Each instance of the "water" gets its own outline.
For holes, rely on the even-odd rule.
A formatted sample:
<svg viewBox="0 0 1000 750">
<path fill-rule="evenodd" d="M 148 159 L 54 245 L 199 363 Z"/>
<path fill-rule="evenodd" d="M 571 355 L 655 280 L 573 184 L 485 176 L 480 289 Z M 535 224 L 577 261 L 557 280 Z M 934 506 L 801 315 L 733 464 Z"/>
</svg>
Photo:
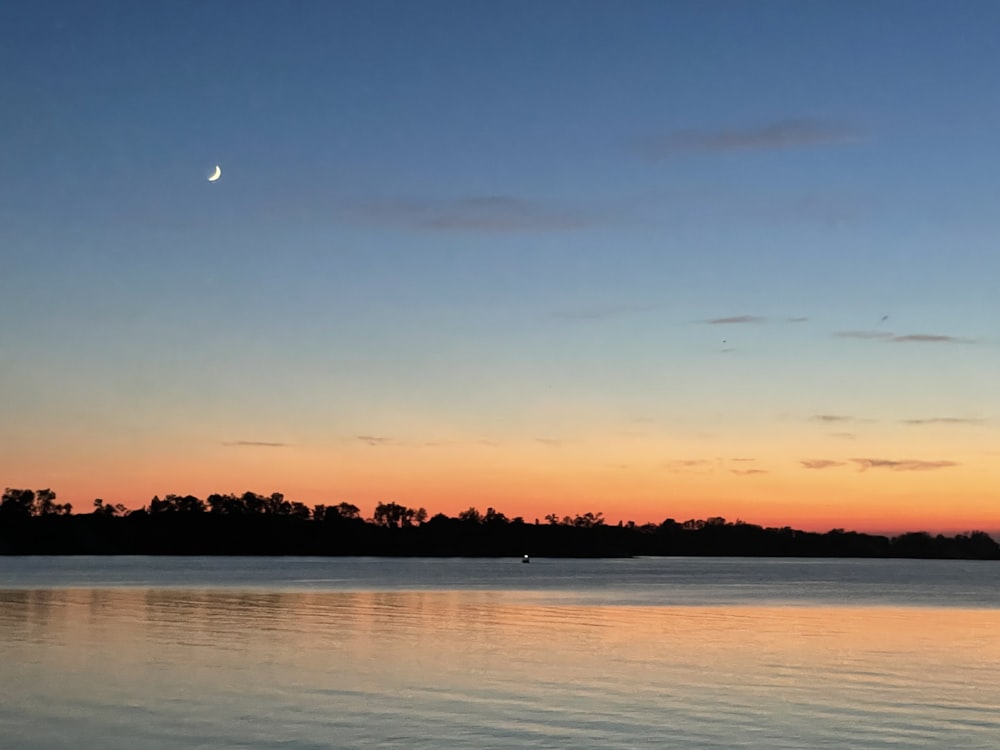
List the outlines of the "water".
<svg viewBox="0 0 1000 750">
<path fill-rule="evenodd" d="M 1000 564 L 952 561 L 660 559 L 632 560 L 475 560 L 120 558 L 0 558 L 0 748 L 7 750 L 221 748 L 638 748 L 995 748 L 1000 746 L 1000 594 Z"/>
</svg>

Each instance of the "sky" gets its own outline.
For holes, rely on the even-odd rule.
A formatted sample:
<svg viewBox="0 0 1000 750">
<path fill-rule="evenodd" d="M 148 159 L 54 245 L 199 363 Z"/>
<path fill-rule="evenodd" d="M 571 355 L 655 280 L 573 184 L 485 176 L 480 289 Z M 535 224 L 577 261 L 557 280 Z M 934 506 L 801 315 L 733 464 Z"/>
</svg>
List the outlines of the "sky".
<svg viewBox="0 0 1000 750">
<path fill-rule="evenodd" d="M 39 0 L 0 7 L 0 487 L 50 487 L 80 512 L 98 499 L 140 508 L 155 495 L 277 491 L 305 504 L 353 502 L 366 514 L 387 500 L 452 515 L 472 505 L 527 519 L 601 511 L 612 522 L 710 517 L 817 530 L 1000 530 L 1000 148 L 999 4 L 874 0 L 713 2 L 521 0 L 86 3 Z"/>
</svg>

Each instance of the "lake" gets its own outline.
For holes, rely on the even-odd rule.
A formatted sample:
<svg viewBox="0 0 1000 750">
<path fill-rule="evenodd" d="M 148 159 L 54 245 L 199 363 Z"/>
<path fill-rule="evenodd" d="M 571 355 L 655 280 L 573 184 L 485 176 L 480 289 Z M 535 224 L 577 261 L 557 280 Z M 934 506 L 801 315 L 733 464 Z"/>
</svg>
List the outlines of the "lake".
<svg viewBox="0 0 1000 750">
<path fill-rule="evenodd" d="M 1000 563 L 963 561 L 682 558 L 608 560 L 412 559 L 0 557 L 0 749 L 9 750 L 424 748 L 990 748 L 1000 747 Z"/>
</svg>

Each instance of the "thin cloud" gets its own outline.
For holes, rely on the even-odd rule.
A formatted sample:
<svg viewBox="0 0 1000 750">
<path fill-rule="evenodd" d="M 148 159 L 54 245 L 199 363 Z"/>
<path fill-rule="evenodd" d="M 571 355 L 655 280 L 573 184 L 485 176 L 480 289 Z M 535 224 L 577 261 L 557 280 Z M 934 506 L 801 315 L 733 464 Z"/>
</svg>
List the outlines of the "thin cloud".
<svg viewBox="0 0 1000 750">
<path fill-rule="evenodd" d="M 818 421 L 826 423 L 845 422 L 849 422 L 854 421 L 854 417 L 845 415 L 825 414 L 815 414 L 810 419 L 814 421 Z"/>
<path fill-rule="evenodd" d="M 371 202 L 357 206 L 357 211 L 362 217 L 374 222 L 407 228 L 446 232 L 453 231 L 481 232 L 566 231 L 584 229 L 599 222 L 595 216 L 576 211 L 561 209 L 537 201 L 506 195 L 486 195 L 451 199 L 407 199 Z"/>
<path fill-rule="evenodd" d="M 854 433 L 846 432 L 836 432 L 834 433 L 829 433 L 829 436 L 840 439 L 852 440 L 856 439 L 856 435 Z"/>
<path fill-rule="evenodd" d="M 286 447 L 290 444 L 282 442 L 256 441 L 240 440 L 239 441 L 223 442 L 222 445 L 229 447 Z"/>
<path fill-rule="evenodd" d="M 806 459 L 799 462 L 805 469 L 821 469 L 832 468 L 846 465 L 845 462 L 841 461 L 826 459 Z"/>
<path fill-rule="evenodd" d="M 889 341 L 896 342 L 937 343 L 973 343 L 972 339 L 948 335 L 932 334 L 908 334 L 906 335 L 893 336 Z"/>
<path fill-rule="evenodd" d="M 764 474 L 769 473 L 765 470 L 759 469 L 748 469 L 744 470 L 732 469 L 731 468 L 730 473 L 741 476 L 747 476 Z"/>
<path fill-rule="evenodd" d="M 844 338 L 886 340 L 893 338 L 893 333 L 886 331 L 864 330 L 850 330 L 837 332 L 833 335 L 838 338 Z"/>
<path fill-rule="evenodd" d="M 674 471 L 681 471 L 706 466 L 713 463 L 706 459 L 675 459 L 662 462 L 662 467 Z"/>
<path fill-rule="evenodd" d="M 562 439 L 554 438 L 536 437 L 535 440 L 538 443 L 550 447 L 558 447 L 564 445 L 566 441 Z"/>
<path fill-rule="evenodd" d="M 934 470 L 959 466 L 956 462 L 944 460 L 933 461 L 917 460 L 897 460 L 874 458 L 851 458 L 852 462 L 859 466 L 861 471 L 865 471 L 869 469 L 885 469 L 893 471 L 921 471 Z"/>
<path fill-rule="evenodd" d="M 720 129 L 708 129 L 696 128 L 675 130 L 662 135 L 644 138 L 635 143 L 636 150 L 646 158 L 660 159 L 683 153 L 711 153 L 785 149 L 803 147 L 843 144 L 860 141 L 863 136 L 858 130 L 836 122 L 810 118 L 789 118 L 773 122 L 740 128 Z"/>
<path fill-rule="evenodd" d="M 713 325 L 744 324 L 753 324 L 766 322 L 765 318 L 753 315 L 740 315 L 736 316 L 726 317 L 721 318 L 709 319 L 701 322 L 706 324 Z"/>
<path fill-rule="evenodd" d="M 364 435 L 357 435 L 356 440 L 363 442 L 371 446 L 381 446 L 391 444 L 395 441 L 391 438 L 382 436 Z"/>
<path fill-rule="evenodd" d="M 951 335 L 918 333 L 898 335 L 888 331 L 870 330 L 850 330 L 837 332 L 833 336 L 840 338 L 847 338 L 877 340 L 893 343 L 948 343 L 960 344 L 975 343 L 975 340 Z"/>
<path fill-rule="evenodd" d="M 975 418 L 947 417 L 933 417 L 935 418 L 912 419 L 907 419 L 901 420 L 901 423 L 914 426 L 935 425 L 974 425 L 983 424 L 986 420 Z"/>
<path fill-rule="evenodd" d="M 787 323 L 801 323 L 809 321 L 809 318 L 804 316 L 795 316 L 793 317 L 789 317 L 785 319 Z"/>
</svg>

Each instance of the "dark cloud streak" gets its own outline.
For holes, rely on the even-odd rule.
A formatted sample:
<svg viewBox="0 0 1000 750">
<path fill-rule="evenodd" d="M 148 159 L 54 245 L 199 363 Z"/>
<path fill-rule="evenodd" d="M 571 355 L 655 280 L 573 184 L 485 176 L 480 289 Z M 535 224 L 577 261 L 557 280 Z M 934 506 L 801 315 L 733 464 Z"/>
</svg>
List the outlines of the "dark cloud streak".
<svg viewBox="0 0 1000 750">
<path fill-rule="evenodd" d="M 845 462 L 836 460 L 826 459 L 806 459 L 799 462 L 805 469 L 823 469 L 837 467 L 846 465 Z"/>
<path fill-rule="evenodd" d="M 901 423 L 914 426 L 939 425 L 974 425 L 983 424 L 986 420 L 975 418 L 947 417 L 935 417 L 933 418 L 911 419 L 901 420 Z"/>
<path fill-rule="evenodd" d="M 368 435 L 357 435 L 356 440 L 366 443 L 372 446 L 382 446 L 394 443 L 392 438 L 388 437 Z"/>
<path fill-rule="evenodd" d="M 922 460 L 900 460 L 876 458 L 851 458 L 852 462 L 859 466 L 861 471 L 865 471 L 869 469 L 887 469 L 893 471 L 924 471 L 955 467 L 958 463 L 945 460 L 930 461 Z"/>
<path fill-rule="evenodd" d="M 862 135 L 858 130 L 835 122 L 812 118 L 789 118 L 773 122 L 740 128 L 718 129 L 691 128 L 672 131 L 662 135 L 649 137 L 636 141 L 634 145 L 637 152 L 649 159 L 661 159 L 684 153 L 713 153 L 770 150 L 842 144 L 856 142 L 862 139 Z"/>
<path fill-rule="evenodd" d="M 889 341 L 894 342 L 940 343 L 973 343 L 973 340 L 965 338 L 947 335 L 931 334 L 909 334 L 905 335 L 893 336 Z"/>
<path fill-rule="evenodd" d="M 874 340 L 878 340 L 891 343 L 943 343 L 966 344 L 975 343 L 975 340 L 951 335 L 918 333 L 899 335 L 886 331 L 864 330 L 848 330 L 834 333 L 834 337 Z"/>
<path fill-rule="evenodd" d="M 709 319 L 701 322 L 706 324 L 713 325 L 746 324 L 754 324 L 766 322 L 766 319 L 762 317 L 753 315 L 739 315 L 737 316 L 725 317 L 721 318 Z"/>
<path fill-rule="evenodd" d="M 837 332 L 833 335 L 838 338 L 871 339 L 878 339 L 887 340 L 893 337 L 892 333 L 885 331 L 861 330 L 850 330 Z"/>
<path fill-rule="evenodd" d="M 488 195 L 449 199 L 402 199 L 367 202 L 355 206 L 355 213 L 362 218 L 375 223 L 396 227 L 446 232 L 491 232 L 500 233 L 530 231 L 569 231 L 583 229 L 598 223 L 597 217 L 575 210 L 559 209 L 538 201 L 506 195 Z"/>
</svg>

